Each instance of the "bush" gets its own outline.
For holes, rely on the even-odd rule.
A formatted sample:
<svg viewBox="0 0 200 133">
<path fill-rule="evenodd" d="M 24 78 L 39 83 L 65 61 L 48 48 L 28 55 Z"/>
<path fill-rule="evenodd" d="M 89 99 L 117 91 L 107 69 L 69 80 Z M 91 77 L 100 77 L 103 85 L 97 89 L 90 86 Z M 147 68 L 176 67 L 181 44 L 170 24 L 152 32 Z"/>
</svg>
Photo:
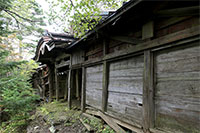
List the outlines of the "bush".
<svg viewBox="0 0 200 133">
<path fill-rule="evenodd" d="M 35 91 L 31 88 L 31 84 L 28 81 L 30 78 L 33 68 L 37 67 L 37 65 L 34 61 L 26 62 L 22 61 L 18 62 L 15 62 L 7 61 L 6 58 L 9 54 L 6 52 L 1 52 L 2 48 L 0 51 L 0 81 L 0 107 L 4 114 L 6 114 L 7 118 L 1 125 L 0 132 L 17 132 L 18 128 L 27 124 L 26 121 L 29 116 L 29 112 L 33 110 L 35 107 L 35 100 L 39 98 L 39 96 L 35 95 Z"/>
</svg>

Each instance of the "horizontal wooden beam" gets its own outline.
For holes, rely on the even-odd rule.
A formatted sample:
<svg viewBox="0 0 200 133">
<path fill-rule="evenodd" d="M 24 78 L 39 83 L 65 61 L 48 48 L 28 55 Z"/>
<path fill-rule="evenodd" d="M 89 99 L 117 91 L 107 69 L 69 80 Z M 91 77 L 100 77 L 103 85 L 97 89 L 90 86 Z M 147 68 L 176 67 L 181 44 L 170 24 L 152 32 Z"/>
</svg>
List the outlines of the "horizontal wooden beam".
<svg viewBox="0 0 200 133">
<path fill-rule="evenodd" d="M 135 45 L 136 44 L 144 42 L 143 41 L 139 39 L 131 37 L 123 36 L 112 36 L 108 37 L 111 38 L 111 39 L 123 42 L 133 44 Z"/>
<path fill-rule="evenodd" d="M 71 69 L 78 69 L 82 67 L 82 63 L 78 63 L 78 64 L 71 65 L 70 68 Z"/>
<path fill-rule="evenodd" d="M 60 68 L 65 66 L 69 66 L 70 64 L 70 62 L 68 61 L 60 64 L 58 64 L 56 66 L 56 68 Z"/>
<path fill-rule="evenodd" d="M 131 48 L 119 51 L 114 53 L 108 54 L 104 57 L 96 58 L 92 60 L 84 61 L 86 62 L 82 63 L 82 66 L 86 66 L 86 67 L 94 65 L 102 64 L 104 60 L 106 60 L 113 61 L 117 59 L 121 59 L 137 55 L 141 54 L 143 51 L 144 50 L 148 49 L 152 49 L 153 51 L 162 49 L 168 47 L 176 46 L 199 40 L 200 40 L 199 36 L 197 35 L 200 35 L 200 26 L 196 26 L 194 27 L 177 32 L 161 37 L 153 40 L 136 45 Z M 171 43 L 170 45 L 168 44 Z"/>
<path fill-rule="evenodd" d="M 156 16 L 161 17 L 170 17 L 174 16 L 172 17 L 177 16 L 186 16 L 199 15 L 199 13 L 200 7 L 198 6 L 193 6 L 191 7 L 186 7 L 182 8 L 170 9 L 158 11 L 156 14 Z"/>
<path fill-rule="evenodd" d="M 182 40 L 199 35 L 200 33 L 200 26 L 195 26 L 191 28 L 190 28 L 177 32 L 161 37 L 153 40 L 142 43 L 132 47 L 127 50 L 127 49 L 120 51 L 118 52 L 120 53 L 109 54 L 104 57 L 103 60 L 107 60 L 120 57 L 120 56 L 124 56 L 129 54 L 139 52 L 147 49 L 151 49 L 156 47 L 165 46 L 170 43 L 176 43 L 172 45 L 176 46 L 174 45 L 178 44 L 182 44 L 181 42 L 179 43 L 178 41 Z M 196 38 L 199 39 L 199 37 Z"/>
<path fill-rule="evenodd" d="M 70 54 L 63 54 L 61 55 L 57 57 L 56 56 L 56 61 L 58 61 L 65 58 L 70 57 Z"/>
</svg>

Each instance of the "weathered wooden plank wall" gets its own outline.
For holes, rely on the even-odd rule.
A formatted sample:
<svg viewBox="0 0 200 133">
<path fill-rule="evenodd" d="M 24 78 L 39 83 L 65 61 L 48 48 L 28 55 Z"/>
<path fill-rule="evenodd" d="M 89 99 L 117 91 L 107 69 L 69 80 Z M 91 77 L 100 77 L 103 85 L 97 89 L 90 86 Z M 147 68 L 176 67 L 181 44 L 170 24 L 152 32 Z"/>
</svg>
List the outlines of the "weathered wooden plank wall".
<svg viewBox="0 0 200 133">
<path fill-rule="evenodd" d="M 155 21 L 155 38 L 158 38 L 164 36 L 168 34 L 174 33 L 185 29 L 193 27 L 199 25 L 199 17 L 197 16 L 191 17 L 185 16 L 187 17 L 177 17 L 167 18 Z"/>
<path fill-rule="evenodd" d="M 72 59 L 71 57 L 72 61 L 72 65 L 78 64 L 83 62 L 84 60 L 84 51 L 83 51 L 79 49 L 78 49 L 72 53 Z"/>
<path fill-rule="evenodd" d="M 104 56 L 103 55 L 103 44 L 102 46 L 103 42 L 99 42 L 95 44 L 89 46 L 87 50 L 86 48 L 86 54 L 85 52 L 86 60 L 88 60 L 96 58 Z"/>
<path fill-rule="evenodd" d="M 102 101 L 102 84 L 103 72 L 102 74 L 103 70 L 103 66 L 101 65 L 96 65 L 98 66 L 94 66 L 86 68 L 86 104 L 90 105 L 91 106 L 95 107 L 99 109 L 101 109 Z"/>
<path fill-rule="evenodd" d="M 200 121 L 200 49 L 199 42 L 196 42 L 196 46 L 191 47 L 182 49 L 170 49 L 166 51 L 159 52 L 155 58 L 155 67 L 156 85 L 155 102 L 156 110 L 155 108 L 156 114 L 156 122 L 155 120 L 156 127 L 174 130 L 179 130 L 185 132 L 198 132 L 200 129 L 199 123 Z M 192 44 L 188 44 L 191 46 Z"/>
<path fill-rule="evenodd" d="M 120 116 L 120 119 L 125 121 L 128 120 L 138 124 L 141 124 L 142 118 L 142 109 L 143 81 L 143 72 L 144 62 L 144 58 L 141 54 L 141 56 L 131 57 L 133 58 L 126 59 L 119 61 L 110 63 L 109 83 L 108 90 L 108 104 L 107 109 L 108 113 L 114 114 L 116 116 Z"/>
</svg>

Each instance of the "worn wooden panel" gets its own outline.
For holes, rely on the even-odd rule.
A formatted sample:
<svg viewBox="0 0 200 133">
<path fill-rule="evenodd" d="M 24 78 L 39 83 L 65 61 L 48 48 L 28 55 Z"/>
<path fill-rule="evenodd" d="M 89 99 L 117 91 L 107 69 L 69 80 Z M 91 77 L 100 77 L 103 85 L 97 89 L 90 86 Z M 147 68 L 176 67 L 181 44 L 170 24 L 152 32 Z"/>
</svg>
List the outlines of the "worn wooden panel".
<svg viewBox="0 0 200 133">
<path fill-rule="evenodd" d="M 103 55 L 103 41 L 101 40 L 100 42 L 99 39 L 97 43 L 96 41 L 93 45 L 90 45 L 86 50 L 86 54 L 85 52 L 86 58 L 86 60 L 90 60 L 94 58 L 102 57 Z"/>
<path fill-rule="evenodd" d="M 195 17 L 191 17 L 182 21 L 181 21 L 174 23 L 171 24 L 161 29 L 158 28 L 163 26 L 167 24 L 162 24 L 163 22 L 167 23 L 166 22 L 169 21 L 168 23 L 172 23 L 171 22 L 168 20 L 172 18 L 168 18 L 160 21 L 158 20 L 155 25 L 155 29 L 158 29 L 160 30 L 156 30 L 155 34 L 155 38 L 160 38 L 158 37 L 164 36 L 168 34 L 174 33 L 180 31 L 194 26 L 199 25 L 199 17 L 197 16 L 193 16 Z M 181 18 L 182 17 L 178 17 L 176 18 L 177 20 Z"/>
<path fill-rule="evenodd" d="M 66 74 L 62 75 L 60 75 L 59 74 L 58 79 L 59 84 L 58 82 L 59 88 L 59 97 L 62 98 L 64 97 L 66 91 L 66 87 L 67 83 L 66 83 L 68 80 L 68 75 Z"/>
<path fill-rule="evenodd" d="M 141 125 L 142 119 L 142 106 L 143 102 L 142 98 L 143 88 L 143 74 L 144 60 L 144 56 L 140 56 L 134 57 L 127 59 L 114 62 L 110 63 L 109 81 L 108 92 L 108 101 L 107 112 L 112 114 L 114 113 L 121 119 L 125 121 L 128 120 L 139 125 Z"/>
<path fill-rule="evenodd" d="M 86 68 L 86 104 L 90 105 L 91 106 L 95 107 L 99 109 L 101 109 L 102 99 L 102 85 L 103 71 L 103 67 L 102 65 L 99 65 L 95 66 Z"/>
<path fill-rule="evenodd" d="M 172 49 L 158 53 L 155 59 L 155 64 L 156 86 L 155 101 L 156 119 L 155 123 L 156 127 L 165 129 L 166 130 L 188 132 L 193 132 L 195 133 L 200 132 L 199 122 L 200 124 L 200 46 L 197 42 L 190 45 L 190 47 Z"/>
<path fill-rule="evenodd" d="M 78 64 L 83 62 L 84 60 L 84 51 L 77 49 L 79 50 L 74 51 L 72 54 L 72 65 Z"/>
</svg>

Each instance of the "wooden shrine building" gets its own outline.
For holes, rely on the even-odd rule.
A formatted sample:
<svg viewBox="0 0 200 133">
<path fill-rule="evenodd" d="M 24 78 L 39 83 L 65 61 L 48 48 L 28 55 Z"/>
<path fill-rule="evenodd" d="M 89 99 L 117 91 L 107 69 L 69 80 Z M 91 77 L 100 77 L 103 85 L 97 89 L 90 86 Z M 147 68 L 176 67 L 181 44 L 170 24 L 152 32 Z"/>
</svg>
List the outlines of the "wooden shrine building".
<svg viewBox="0 0 200 133">
<path fill-rule="evenodd" d="M 68 101 L 69 107 L 73 105 L 73 100 L 78 100 L 81 104 L 81 109 L 86 112 L 88 108 L 98 110 L 115 120 L 119 124 L 124 123 L 130 129 L 136 132 L 151 132 L 155 133 L 162 132 L 191 132 L 196 133 L 200 132 L 200 35 L 199 1 L 153 1 L 131 0 L 120 8 L 114 13 L 98 24 L 95 29 L 88 32 L 81 38 L 77 40 L 70 36 L 65 35 L 63 36 L 59 35 L 60 40 L 53 39 L 53 34 L 48 35 L 46 39 L 43 37 L 38 44 L 35 60 L 47 64 L 49 71 L 48 75 L 49 99 L 53 99 L 54 95 L 57 100 L 62 98 Z M 47 38 L 52 38 L 53 45 Z M 45 39 L 49 42 L 45 43 Z"/>
</svg>

